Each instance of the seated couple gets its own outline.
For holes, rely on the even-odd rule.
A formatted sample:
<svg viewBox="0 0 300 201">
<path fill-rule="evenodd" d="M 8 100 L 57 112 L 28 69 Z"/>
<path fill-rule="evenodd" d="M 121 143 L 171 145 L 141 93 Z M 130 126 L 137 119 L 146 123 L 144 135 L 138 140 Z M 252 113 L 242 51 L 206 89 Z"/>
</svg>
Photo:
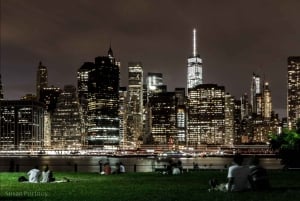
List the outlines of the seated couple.
<svg viewBox="0 0 300 201">
<path fill-rule="evenodd" d="M 55 178 L 53 176 L 53 172 L 49 170 L 49 168 L 47 164 L 43 169 L 42 173 L 38 168 L 38 166 L 36 166 L 27 173 L 28 177 L 28 179 L 25 178 L 27 177 L 22 176 L 18 178 L 19 182 L 25 182 L 27 181 L 31 183 L 39 183 L 39 182 L 43 183 L 54 182 L 55 180 Z M 40 177 L 41 175 L 41 179 L 40 181 Z"/>
<path fill-rule="evenodd" d="M 233 161 L 233 165 L 229 167 L 227 176 L 228 180 L 228 183 L 222 184 L 218 184 L 218 180 L 212 179 L 209 182 L 209 183 L 211 187 L 209 190 L 210 191 L 214 190 L 218 191 L 222 191 L 235 192 L 240 191 L 255 190 L 259 191 L 262 190 L 266 190 L 270 188 L 269 182 L 266 170 L 263 167 L 259 166 L 259 162 L 258 158 L 255 157 L 251 159 L 251 165 L 249 166 L 242 165 L 243 163 L 243 157 L 238 154 L 234 156 Z"/>
</svg>

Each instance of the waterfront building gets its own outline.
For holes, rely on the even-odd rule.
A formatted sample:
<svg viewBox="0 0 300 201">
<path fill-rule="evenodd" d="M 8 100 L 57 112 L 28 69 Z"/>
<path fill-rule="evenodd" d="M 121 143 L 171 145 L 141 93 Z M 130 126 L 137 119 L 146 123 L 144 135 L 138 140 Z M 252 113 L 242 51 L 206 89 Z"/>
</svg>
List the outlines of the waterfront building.
<svg viewBox="0 0 300 201">
<path fill-rule="evenodd" d="M 3 100 L 4 99 L 3 88 L 1 75 L 1 71 L 0 74 L 0 100 Z"/>
<path fill-rule="evenodd" d="M 188 89 L 188 135 L 187 133 L 188 144 L 194 145 L 207 144 L 224 144 L 225 126 L 225 87 L 214 84 L 203 84 L 197 86 L 193 88 Z"/>
<path fill-rule="evenodd" d="M 242 115 L 246 114 L 242 110 L 246 109 L 244 107 L 243 98 L 239 98 L 241 99 L 235 99 L 234 102 L 234 134 L 233 132 L 234 140 L 233 144 L 240 144 L 241 142 L 241 123 L 243 118 L 245 118 L 246 117 Z"/>
<path fill-rule="evenodd" d="M 0 103 L 0 141 L 0 147 L 5 150 L 11 150 L 15 149 L 22 150 L 38 150 L 43 147 L 44 133 L 44 105 L 41 103 L 36 101 L 18 100 L 2 100 Z"/>
<path fill-rule="evenodd" d="M 44 147 L 47 148 L 52 148 L 51 145 L 51 114 L 49 112 L 45 111 L 44 114 Z"/>
<path fill-rule="evenodd" d="M 126 141 L 134 143 L 141 143 L 137 141 L 142 141 L 143 139 L 143 83 L 143 74 L 142 63 L 140 62 L 130 62 L 128 65 L 128 89 L 127 96 L 126 119 L 127 123 L 126 130 L 127 128 L 126 134 L 126 138 L 125 136 Z"/>
<path fill-rule="evenodd" d="M 61 89 L 57 87 L 52 86 L 50 87 L 43 87 L 40 91 L 40 93 L 38 101 L 44 104 L 45 105 L 45 109 L 48 113 L 52 114 L 55 111 L 57 103 L 58 98 L 62 92 L 62 90 Z"/>
<path fill-rule="evenodd" d="M 196 41 L 196 29 L 194 29 L 193 32 L 193 55 L 188 58 L 187 75 L 187 89 L 193 88 L 198 85 L 201 84 L 203 84 L 202 65 L 202 60 L 197 52 Z"/>
<path fill-rule="evenodd" d="M 37 72 L 36 88 L 36 92 L 37 100 L 41 99 L 40 98 L 40 91 L 44 88 L 48 86 L 48 74 L 46 66 L 43 65 L 42 62 L 39 62 L 39 64 Z"/>
<path fill-rule="evenodd" d="M 65 149 L 66 148 L 77 148 L 81 147 L 83 135 L 83 129 L 84 123 L 83 125 L 82 111 L 78 99 L 77 92 L 75 86 L 71 85 L 66 85 L 63 91 L 60 95 L 57 101 L 57 106 L 52 116 L 51 127 L 51 146 L 57 148 Z"/>
<path fill-rule="evenodd" d="M 87 119 L 86 128 L 87 126 L 87 135 L 85 142 L 89 145 L 118 145 L 120 141 L 119 134 L 120 136 L 119 129 L 120 124 L 119 119 L 119 73 L 120 75 L 119 69 L 120 63 L 115 60 L 112 49 L 110 47 L 108 51 L 108 56 L 102 56 L 96 57 L 94 63 L 85 63 L 78 71 L 78 87 L 80 103 L 83 105 Z"/>
<path fill-rule="evenodd" d="M 84 125 L 84 133 L 86 134 L 88 133 L 89 121 L 88 113 L 89 93 L 89 87 L 90 77 L 89 79 L 90 72 L 92 72 L 95 68 L 95 64 L 92 62 L 84 62 L 84 64 L 78 69 L 77 76 L 77 86 L 79 103 L 80 103 L 82 109 Z M 84 145 L 86 145 L 87 139 L 84 139 Z"/>
<path fill-rule="evenodd" d="M 186 138 L 187 132 L 187 115 L 186 102 L 187 104 L 185 93 L 185 88 L 175 88 L 176 106 L 176 118 L 177 126 L 176 124 L 177 132 L 177 140 L 178 144 L 186 144 L 187 140 Z"/>
<path fill-rule="evenodd" d="M 149 113 L 151 118 L 150 123 L 150 128 L 152 143 L 157 144 L 165 144 L 174 145 L 178 143 L 178 141 L 182 140 L 182 136 L 177 134 L 177 124 L 184 120 L 184 116 L 182 116 L 178 123 L 176 117 L 176 107 L 177 103 L 175 93 L 173 92 L 162 92 L 160 93 L 156 93 L 149 97 L 149 106 L 150 110 Z M 181 125 L 182 128 L 185 125 Z M 179 114 L 183 115 L 182 113 Z"/>
<path fill-rule="evenodd" d="M 299 120 L 300 116 L 300 56 L 290 56 L 292 57 L 288 57 L 288 77 L 287 106 L 288 127 L 291 129 L 296 127 L 297 121 Z"/>
<path fill-rule="evenodd" d="M 120 132 L 119 136 L 120 140 L 120 144 L 122 148 L 126 148 L 127 147 L 127 143 L 125 137 L 126 136 L 127 136 L 126 132 L 127 132 L 126 126 L 127 122 L 127 106 L 126 102 L 127 98 L 127 88 L 125 87 L 120 87 L 119 92 L 119 117 L 120 123 L 119 128 L 120 126 Z"/>
<path fill-rule="evenodd" d="M 225 105 L 224 109 L 225 115 L 225 133 L 224 138 L 225 136 L 224 143 L 226 145 L 233 145 L 235 141 L 235 114 L 234 116 L 235 110 L 235 101 L 234 97 L 229 94 L 226 94 L 225 97 Z"/>
</svg>

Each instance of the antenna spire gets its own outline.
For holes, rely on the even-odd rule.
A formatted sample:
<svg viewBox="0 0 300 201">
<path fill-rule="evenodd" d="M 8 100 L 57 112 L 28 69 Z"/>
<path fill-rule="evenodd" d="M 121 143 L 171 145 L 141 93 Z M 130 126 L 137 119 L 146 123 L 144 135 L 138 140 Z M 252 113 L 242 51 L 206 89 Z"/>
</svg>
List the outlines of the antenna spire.
<svg viewBox="0 0 300 201">
<path fill-rule="evenodd" d="M 194 27 L 193 32 L 193 55 L 195 58 L 197 54 L 196 43 L 196 30 Z"/>
</svg>

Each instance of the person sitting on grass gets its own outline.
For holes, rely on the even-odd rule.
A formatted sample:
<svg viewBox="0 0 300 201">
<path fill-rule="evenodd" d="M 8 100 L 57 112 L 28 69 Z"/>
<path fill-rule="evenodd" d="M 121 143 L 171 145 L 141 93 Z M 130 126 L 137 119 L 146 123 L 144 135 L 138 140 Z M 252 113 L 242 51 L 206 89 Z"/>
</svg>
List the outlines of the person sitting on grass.
<svg viewBox="0 0 300 201">
<path fill-rule="evenodd" d="M 250 169 L 248 166 L 244 166 L 242 165 L 243 161 L 243 156 L 238 154 L 233 156 L 233 165 L 229 167 L 227 176 L 228 182 L 228 183 L 219 184 L 217 180 L 213 179 L 209 180 L 209 185 L 212 187 L 208 190 L 210 191 L 222 191 L 233 192 L 246 191 L 251 189 L 252 179 L 250 175 Z"/>
<path fill-rule="evenodd" d="M 252 157 L 250 161 L 250 172 L 251 170 L 250 176 L 252 177 L 253 183 L 252 181 L 252 186 L 253 190 L 259 191 L 268 190 L 270 187 L 270 185 L 266 169 L 261 166 L 260 163 L 259 158 L 255 157 Z"/>
<path fill-rule="evenodd" d="M 55 179 L 53 176 L 53 172 L 49 170 L 49 169 L 48 165 L 46 165 L 43 170 L 42 173 L 42 178 L 41 182 L 44 183 L 52 182 L 56 180 Z"/>
<path fill-rule="evenodd" d="M 38 166 L 35 166 L 34 168 L 30 170 L 27 174 L 29 178 L 28 179 L 29 182 L 32 183 L 37 183 L 39 182 L 39 178 L 41 174 L 40 169 L 39 171 Z"/>
<path fill-rule="evenodd" d="M 243 161 L 243 156 L 239 154 L 238 154 L 234 156 L 233 161 L 233 165 L 229 167 L 227 176 L 228 180 L 227 191 L 245 191 L 251 189 L 251 186 L 252 180 L 250 176 L 250 169 L 248 166 L 244 166 L 242 165 Z"/>
<path fill-rule="evenodd" d="M 101 174 L 103 175 L 110 175 L 112 172 L 111 167 L 109 163 L 110 162 L 106 162 L 104 165 L 103 173 L 102 171 Z"/>
<path fill-rule="evenodd" d="M 125 173 L 126 172 L 125 167 L 121 161 L 119 164 L 120 166 L 120 170 L 119 168 L 120 172 L 121 173 Z"/>
</svg>

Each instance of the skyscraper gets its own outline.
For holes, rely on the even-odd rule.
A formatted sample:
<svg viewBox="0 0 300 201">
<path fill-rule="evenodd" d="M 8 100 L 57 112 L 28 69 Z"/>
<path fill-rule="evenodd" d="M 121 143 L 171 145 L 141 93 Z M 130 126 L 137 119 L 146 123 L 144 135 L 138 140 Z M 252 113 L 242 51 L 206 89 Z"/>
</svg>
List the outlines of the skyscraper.
<svg viewBox="0 0 300 201">
<path fill-rule="evenodd" d="M 20 150 L 40 150 L 43 145 L 44 135 L 44 107 L 42 103 L 36 101 L 20 100 L 2 100 L 0 106 L 0 119 L 1 123 L 0 132 L 0 146 L 5 150 L 17 149 Z"/>
<path fill-rule="evenodd" d="M 143 74 L 142 63 L 138 62 L 130 62 L 128 65 L 128 83 L 127 106 L 127 118 L 126 116 L 127 124 L 126 141 L 134 142 L 135 144 L 138 140 L 142 140 L 143 134 Z"/>
<path fill-rule="evenodd" d="M 300 56 L 290 56 L 292 57 L 288 57 L 288 89 L 287 106 L 287 110 L 288 122 L 289 128 L 295 128 L 297 122 L 300 117 Z"/>
<path fill-rule="evenodd" d="M 3 100 L 4 96 L 3 91 L 2 81 L 1 76 L 1 71 L 0 73 L 0 100 Z"/>
<path fill-rule="evenodd" d="M 194 29 L 193 32 L 193 54 L 192 56 L 188 58 L 187 77 L 187 89 L 193 88 L 194 87 L 200 84 L 203 84 L 202 65 L 202 60 L 197 52 L 196 43 L 196 29 Z"/>
<path fill-rule="evenodd" d="M 66 85 L 63 91 L 60 95 L 57 101 L 57 106 L 54 112 L 52 117 L 51 130 L 52 130 L 51 135 L 51 145 L 57 148 L 77 148 L 81 147 L 82 136 L 83 132 L 83 121 L 81 108 L 79 103 L 77 94 L 76 89 L 73 85 Z"/>
<path fill-rule="evenodd" d="M 149 72 L 147 76 L 147 86 L 148 96 L 149 96 L 153 93 L 161 92 L 161 90 L 160 86 L 164 85 L 163 84 L 163 77 L 162 73 L 155 73 Z"/>
<path fill-rule="evenodd" d="M 235 122 L 235 118 L 234 114 L 235 110 L 235 102 L 234 97 L 229 94 L 226 94 L 225 97 L 225 105 L 224 109 L 225 115 L 225 139 L 224 141 L 225 145 L 233 145 L 235 140 L 235 126 L 234 128 Z"/>
<path fill-rule="evenodd" d="M 261 80 L 260 76 L 253 73 L 252 77 L 251 86 L 251 96 L 250 103 L 252 107 L 252 113 L 254 113 L 259 114 L 261 109 L 261 90 Z"/>
<path fill-rule="evenodd" d="M 108 56 L 100 56 L 95 58 L 95 63 L 89 62 L 84 64 L 78 71 L 78 84 L 79 98 L 86 111 L 87 121 L 87 136 L 86 140 L 89 145 L 100 145 L 109 144 L 113 145 L 118 144 L 120 140 L 119 135 L 119 79 L 119 64 L 114 58 L 112 49 L 110 47 L 108 51 Z"/>
<path fill-rule="evenodd" d="M 187 139 L 189 144 L 195 145 L 200 144 L 224 144 L 225 122 L 225 110 L 224 112 L 225 104 L 225 87 L 214 84 L 202 84 L 188 90 L 188 135 Z"/>
<path fill-rule="evenodd" d="M 36 92 L 37 100 L 41 99 L 40 98 L 40 93 L 42 89 L 48 86 L 48 77 L 47 68 L 41 64 L 43 63 L 41 62 L 39 62 L 39 64 L 37 72 L 36 88 Z"/>
<path fill-rule="evenodd" d="M 262 114 L 264 119 L 266 120 L 270 120 L 271 119 L 272 111 L 272 103 L 271 92 L 269 88 L 269 83 L 267 82 L 265 82 L 263 86 L 263 114 Z"/>
<path fill-rule="evenodd" d="M 154 93 L 149 99 L 150 113 L 151 115 L 150 128 L 153 141 L 156 144 L 171 144 L 178 143 L 178 141 L 183 139 L 177 137 L 184 137 L 177 132 L 177 124 L 182 127 L 184 127 L 183 122 L 176 122 L 176 97 L 174 92 L 162 92 L 160 93 Z M 178 115 L 183 119 L 180 120 L 184 121 L 184 117 L 179 115 L 183 115 L 182 113 Z"/>
</svg>

